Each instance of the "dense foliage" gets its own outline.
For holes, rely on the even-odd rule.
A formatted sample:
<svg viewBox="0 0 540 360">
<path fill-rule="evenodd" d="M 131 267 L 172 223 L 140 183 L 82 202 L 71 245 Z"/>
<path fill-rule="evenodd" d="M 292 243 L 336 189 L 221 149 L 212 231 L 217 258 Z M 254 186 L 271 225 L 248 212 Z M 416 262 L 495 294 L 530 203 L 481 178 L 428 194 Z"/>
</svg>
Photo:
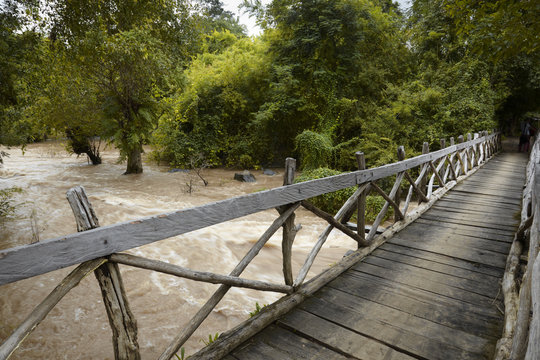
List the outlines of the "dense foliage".
<svg viewBox="0 0 540 360">
<path fill-rule="evenodd" d="M 244 1 L 244 6 L 264 29 L 259 37 L 248 37 L 232 13 L 224 10 L 220 0 L 58 0 L 43 2 L 31 0 L 4 0 L 0 6 L 0 144 L 21 144 L 53 136 L 67 136 L 71 152 L 85 153 L 98 164 L 100 139 L 114 143 L 127 161 L 126 173 L 142 172 L 142 145 L 151 144 L 155 147 L 154 158 L 175 166 L 190 167 L 197 161 L 213 166 L 249 167 L 281 165 L 286 156 L 295 156 L 304 170 L 324 167 L 342 170 L 355 169 L 354 151 L 364 151 L 369 167 L 394 161 L 397 145 L 404 145 L 409 156 L 417 154 L 426 140 L 436 150 L 440 138 L 499 127 L 514 133 L 525 114 L 537 113 L 540 90 L 539 23 L 535 17 L 535 2 L 447 0 L 414 0 L 410 9 L 404 13 L 390 0 L 273 0 L 266 8 L 258 1 Z"/>
</svg>

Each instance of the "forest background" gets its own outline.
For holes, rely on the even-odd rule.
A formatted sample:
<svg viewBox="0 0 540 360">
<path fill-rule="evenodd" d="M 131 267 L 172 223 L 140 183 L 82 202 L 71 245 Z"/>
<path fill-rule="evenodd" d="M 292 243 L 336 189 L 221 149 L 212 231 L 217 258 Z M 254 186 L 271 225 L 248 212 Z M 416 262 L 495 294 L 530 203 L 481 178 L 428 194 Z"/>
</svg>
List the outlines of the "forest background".
<svg viewBox="0 0 540 360">
<path fill-rule="evenodd" d="M 539 111 L 540 85 L 539 27 L 540 2 L 531 1 L 414 0 L 405 13 L 391 0 L 275 0 L 266 5 L 257 0 L 244 0 L 243 9 L 256 20 L 263 32 L 250 38 L 232 13 L 224 10 L 220 0 L 2 0 L 0 18 L 0 145 L 17 146 L 54 137 L 68 137 L 68 151 L 88 155 L 95 165 L 101 162 L 99 150 L 103 143 L 113 143 L 127 162 L 126 173 L 142 173 L 142 145 L 153 145 L 152 159 L 175 167 L 212 166 L 255 168 L 282 165 L 286 156 L 298 157 L 302 169 L 330 168 L 342 171 L 355 169 L 354 151 L 364 151 L 369 167 L 396 161 L 396 146 L 405 145 L 409 156 L 419 153 L 425 140 L 436 150 L 440 139 L 497 127 L 508 133 L 519 131 L 519 122 Z"/>
</svg>

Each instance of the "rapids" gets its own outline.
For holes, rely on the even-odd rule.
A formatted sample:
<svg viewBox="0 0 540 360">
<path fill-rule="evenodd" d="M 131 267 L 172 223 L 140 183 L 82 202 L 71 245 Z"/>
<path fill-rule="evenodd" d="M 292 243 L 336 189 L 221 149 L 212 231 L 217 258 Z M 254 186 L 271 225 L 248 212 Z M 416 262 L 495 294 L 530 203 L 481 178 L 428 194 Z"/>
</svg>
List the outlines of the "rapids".
<svg viewBox="0 0 540 360">
<path fill-rule="evenodd" d="M 169 173 L 168 168 L 145 162 L 143 174 L 123 176 L 125 165 L 117 162 L 118 152 L 110 147 L 103 152 L 103 165 L 90 166 L 85 158 L 67 154 L 61 141 L 29 145 L 25 150 L 0 148 L 11 154 L 0 168 L 0 189 L 19 187 L 23 191 L 14 195 L 13 203 L 17 205 L 15 218 L 0 223 L 0 250 L 76 232 L 76 225 L 64 193 L 76 184 L 84 186 L 102 226 L 203 204 L 235 196 L 281 186 L 283 169 L 277 169 L 277 176 L 266 176 L 260 171 L 252 171 L 257 179 L 257 183 L 240 183 L 233 180 L 234 170 L 206 169 L 202 174 L 209 182 L 207 188 L 194 174 L 179 172 Z M 11 359 L 113 359 L 111 334 L 97 281 L 90 275 L 62 299 L 43 321 L 15 352 Z M 156 359 L 169 343 L 216 289 L 218 285 L 207 284 L 120 265 L 130 306 L 138 323 L 138 339 L 143 359 Z M 197 270 L 228 274 L 276 217 L 277 213 L 273 209 L 130 250 L 129 253 L 160 260 Z M 71 267 L 0 287 L 0 344 L 70 271 Z M 232 288 L 185 346 L 186 355 L 192 354 L 203 346 L 209 334 L 225 331 L 248 318 L 256 303 L 269 304 L 283 295 L 279 294 Z M 281 260 L 281 229 L 241 275 L 246 278 L 282 283 Z M 297 210 L 296 223 L 303 224 L 293 247 L 293 271 L 297 272 L 326 223 L 303 210 Z M 340 259 L 347 250 L 356 248 L 354 241 L 334 231 L 325 245 L 310 274 L 310 278 Z M 194 192 L 188 193 L 185 186 L 191 179 L 195 185 Z"/>
</svg>

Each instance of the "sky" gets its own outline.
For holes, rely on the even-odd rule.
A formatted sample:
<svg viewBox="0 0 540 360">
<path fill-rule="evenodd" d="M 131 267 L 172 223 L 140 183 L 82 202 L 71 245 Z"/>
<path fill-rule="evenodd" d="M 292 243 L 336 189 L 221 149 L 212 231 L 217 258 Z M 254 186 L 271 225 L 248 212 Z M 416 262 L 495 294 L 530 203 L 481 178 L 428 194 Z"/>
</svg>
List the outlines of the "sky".
<svg viewBox="0 0 540 360">
<path fill-rule="evenodd" d="M 249 14 L 245 14 L 237 8 L 244 0 L 222 0 L 223 5 L 224 9 L 230 11 L 239 16 L 241 24 L 245 25 L 248 31 L 248 35 L 258 35 L 261 30 L 256 26 L 254 18 L 250 18 Z M 403 9 L 407 9 L 410 5 L 410 0 L 394 0 L 398 2 Z M 262 0 L 261 2 L 266 5 L 272 0 Z"/>
</svg>

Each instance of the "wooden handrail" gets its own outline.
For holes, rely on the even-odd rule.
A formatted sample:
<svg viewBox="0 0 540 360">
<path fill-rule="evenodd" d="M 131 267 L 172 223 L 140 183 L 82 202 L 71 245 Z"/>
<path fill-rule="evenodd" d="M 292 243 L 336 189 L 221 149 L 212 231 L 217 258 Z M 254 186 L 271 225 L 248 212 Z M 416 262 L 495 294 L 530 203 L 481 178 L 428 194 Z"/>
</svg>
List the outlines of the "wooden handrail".
<svg viewBox="0 0 540 360">
<path fill-rule="evenodd" d="M 321 279 L 330 279 L 354 259 L 368 253 L 385 241 L 390 234 L 399 230 L 415 219 L 458 181 L 459 171 L 454 170 L 454 157 L 459 158 L 465 176 L 477 171 L 471 167 L 487 161 L 488 148 L 500 139 L 499 134 L 495 133 L 464 142 L 448 147 L 405 160 L 404 148 L 398 149 L 399 162 L 371 169 L 365 169 L 362 153 L 357 154 L 360 171 L 295 184 L 291 184 L 294 177 L 294 159 L 288 159 L 284 186 L 271 190 L 237 197 L 201 206 L 100 228 L 97 219 L 83 191 L 74 194 L 85 198 L 77 202 L 72 189 L 70 202 L 77 218 L 78 229 L 86 231 L 33 244 L 0 251 L 0 285 L 16 281 L 75 264 L 92 264 L 96 262 L 119 273 L 117 264 L 130 265 L 199 281 L 222 284 L 194 316 L 162 354 L 160 359 L 164 360 L 172 357 L 206 318 L 232 286 L 287 293 L 293 299 L 302 299 L 316 288 L 312 284 L 322 284 Z M 252 247 L 229 275 L 223 275 L 192 270 L 155 260 L 117 253 L 129 249 L 247 215 L 266 210 L 276 207 L 280 215 Z M 271 237 L 280 227 L 284 227 L 283 242 L 284 285 L 239 278 L 239 276 Z M 301 205 L 330 223 L 320 236 L 293 282 L 291 265 L 291 248 L 296 230 L 294 223 L 294 212 Z M 330 275 L 319 276 L 315 282 L 305 283 L 306 276 L 322 246 L 334 227 L 340 230 L 358 242 L 360 249 L 351 257 L 347 257 L 342 264 L 329 271 Z M 67 277 L 71 284 L 59 293 L 54 292 L 44 301 L 0 348 L 0 359 L 5 359 L 45 316 L 52 307 L 79 279 L 78 274 L 74 280 L 70 280 L 73 275 Z M 359 234 L 354 233 L 343 224 L 349 220 L 356 209 L 362 210 L 358 224 L 364 227 L 365 196 L 373 188 L 386 201 L 366 237 L 365 229 L 358 228 Z M 354 186 L 358 188 L 333 217 L 305 200 L 316 196 Z M 394 208 L 396 224 L 378 237 L 376 232 L 390 206 Z M 396 180 L 388 196 L 374 181 L 396 175 Z M 400 208 L 399 191 L 405 176 L 409 182 L 409 191 L 404 206 Z M 418 198 L 425 203 L 411 213 L 406 214 L 414 191 L 418 194 Z M 414 181 L 408 171 L 420 166 L 419 177 Z M 132 356 L 115 354 L 116 359 L 132 358 Z M 434 178 L 439 182 L 439 188 L 433 192 Z M 445 181 L 448 173 L 453 175 L 455 181 Z M 428 188 L 427 196 L 422 190 L 423 185 Z M 429 186 L 425 180 L 431 176 Z M 52 295 L 55 302 L 48 301 Z M 39 258 L 48 261 L 35 261 Z M 446 174 L 441 177 L 441 170 Z"/>
<path fill-rule="evenodd" d="M 452 153 L 463 151 L 486 140 L 486 138 L 479 138 L 433 152 L 388 165 L 304 182 L 228 199 L 201 206 L 153 216 L 99 228 L 0 251 L 0 285 L 24 279 L 100 257 L 108 256 L 114 253 L 130 249 L 258 212 L 308 199 L 312 197 L 377 180 L 423 165 Z M 492 134 L 488 138 L 495 138 L 499 134 Z M 36 261 L 45 257 L 50 261 Z"/>
</svg>

